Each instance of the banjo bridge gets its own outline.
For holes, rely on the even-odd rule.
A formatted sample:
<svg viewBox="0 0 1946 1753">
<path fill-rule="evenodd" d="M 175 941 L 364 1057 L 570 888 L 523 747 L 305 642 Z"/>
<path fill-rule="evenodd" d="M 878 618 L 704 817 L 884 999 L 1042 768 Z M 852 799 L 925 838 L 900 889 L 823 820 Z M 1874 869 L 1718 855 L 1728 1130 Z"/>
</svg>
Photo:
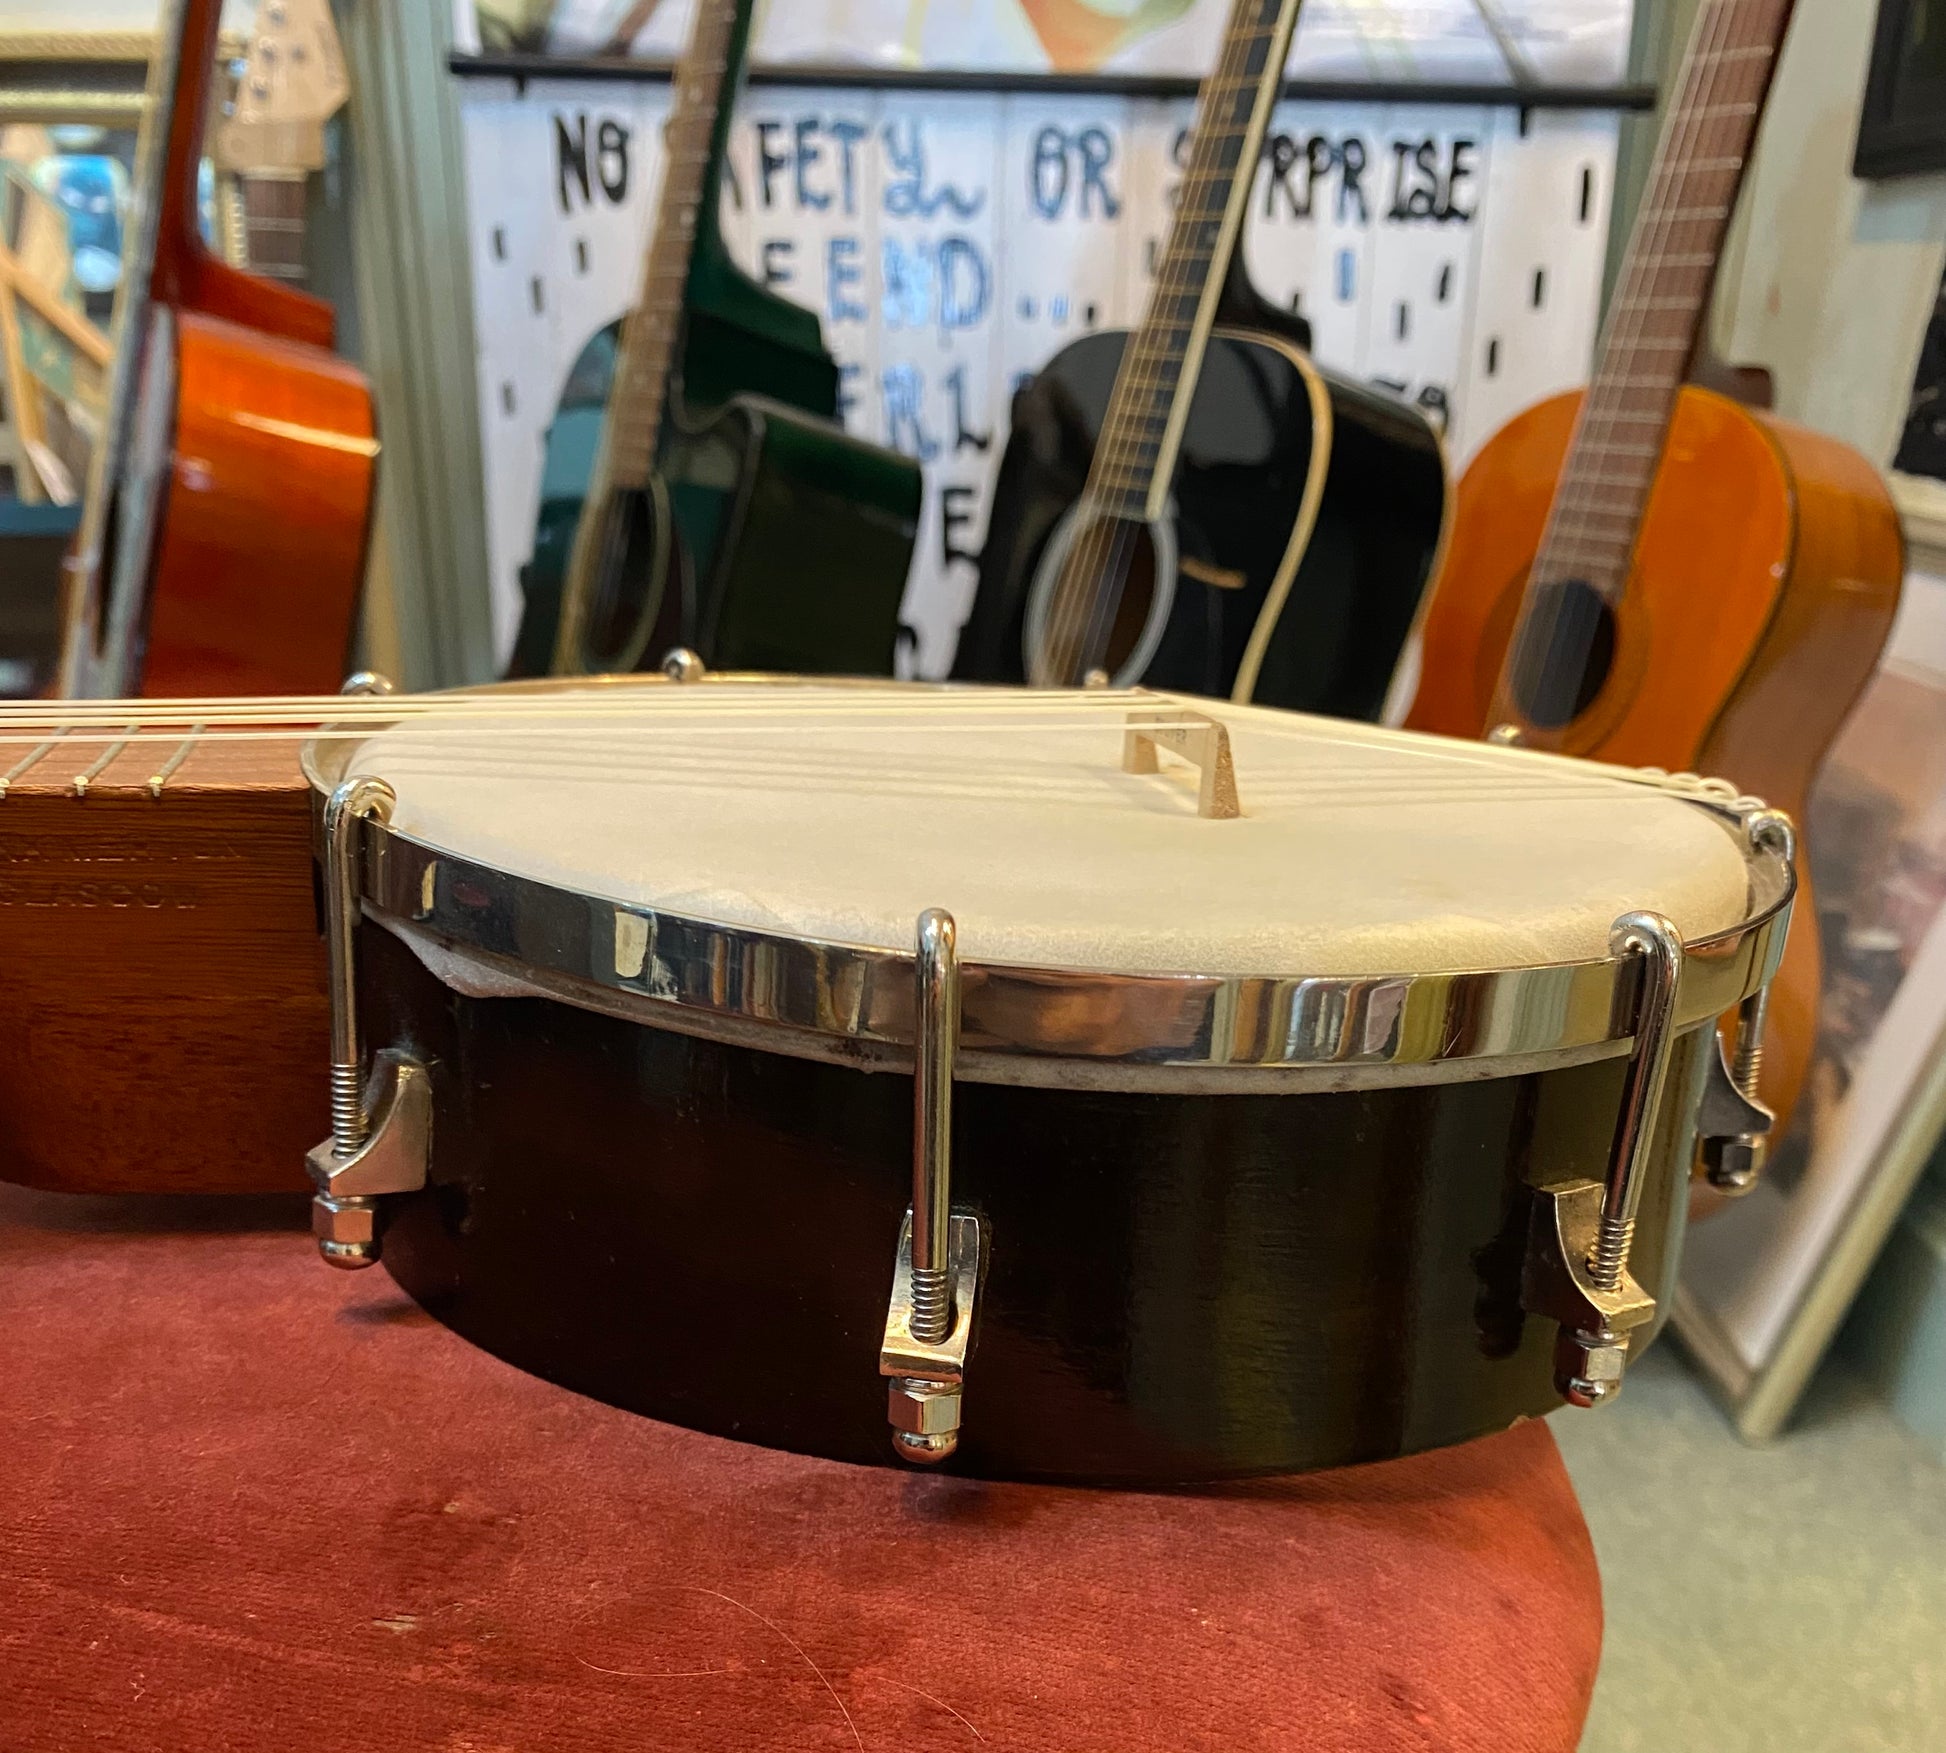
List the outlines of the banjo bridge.
<svg viewBox="0 0 1946 1753">
<path fill-rule="evenodd" d="M 1124 736 L 1122 769 L 1130 774 L 1154 774 L 1160 771 L 1159 752 L 1165 750 L 1200 769 L 1197 815 L 1210 819 L 1236 819 L 1242 815 L 1229 736 L 1224 724 L 1207 714 L 1188 709 L 1132 712 Z"/>
</svg>

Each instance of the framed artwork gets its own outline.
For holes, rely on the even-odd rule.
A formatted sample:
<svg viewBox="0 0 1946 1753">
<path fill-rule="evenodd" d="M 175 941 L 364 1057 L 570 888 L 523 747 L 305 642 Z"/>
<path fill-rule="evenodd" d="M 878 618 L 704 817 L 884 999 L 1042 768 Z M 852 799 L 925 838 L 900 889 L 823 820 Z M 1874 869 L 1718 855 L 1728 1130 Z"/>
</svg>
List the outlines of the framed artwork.
<svg viewBox="0 0 1946 1753">
<path fill-rule="evenodd" d="M 1946 169 L 1946 0 L 1881 0 L 1854 160 L 1855 175 L 1876 178 L 1927 173 Z"/>
<path fill-rule="evenodd" d="M 1807 834 L 1825 962 L 1818 1048 L 1808 1088 L 1762 1183 L 1743 1201 L 1690 1230 L 1675 1318 L 1676 1331 L 1728 1401 L 1738 1428 L 1750 1440 L 1765 1440 L 1782 1428 L 1946 1126 L 1946 554 L 1912 571 L 1884 661 L 1833 750 L 1811 800 Z"/>
<path fill-rule="evenodd" d="M 1942 284 L 1923 344 L 1905 426 L 1893 467 L 1905 474 L 1946 482 L 1946 281 Z"/>
</svg>

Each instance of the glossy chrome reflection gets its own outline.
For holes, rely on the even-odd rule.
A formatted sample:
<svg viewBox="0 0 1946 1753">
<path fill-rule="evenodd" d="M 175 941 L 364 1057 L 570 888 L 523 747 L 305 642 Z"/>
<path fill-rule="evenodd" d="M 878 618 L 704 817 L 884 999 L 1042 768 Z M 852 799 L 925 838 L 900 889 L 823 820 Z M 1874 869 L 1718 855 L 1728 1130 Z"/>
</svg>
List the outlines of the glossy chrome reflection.
<svg viewBox="0 0 1946 1753">
<path fill-rule="evenodd" d="M 887 1380 L 887 1411 L 897 1455 L 922 1466 L 939 1463 L 955 1452 L 959 1439 L 965 1367 L 980 1273 L 981 1228 L 977 1215 L 951 1208 L 952 1092 L 956 1064 L 961 993 L 955 921 L 944 909 L 929 908 L 918 917 L 913 964 L 915 995 L 913 1186 L 911 1203 L 902 1225 L 880 1354 L 880 1372 Z"/>
<path fill-rule="evenodd" d="M 1132 974 L 968 961 L 961 964 L 960 1078 L 976 1081 L 1182 1088 L 1174 1073 L 1193 1069 L 1224 1088 L 1269 1069 L 1368 1079 L 1386 1072 L 1612 1051 L 1630 1038 L 1623 987 L 1635 978 L 1630 957 L 1615 953 L 1583 962 L 1380 976 Z M 367 906 L 497 974 L 563 1000 L 694 1034 L 755 1041 L 798 1056 L 909 1068 L 916 1031 L 913 952 L 829 942 L 716 922 L 557 886 L 460 857 L 374 822 L 363 867 Z M 1762 805 L 1714 782 L 1645 773 L 1634 777 L 1718 818 L 1743 848 L 1751 892 L 1746 917 L 1734 928 L 1684 945 L 1672 1026 L 1679 1031 L 1736 1008 L 1765 987 L 1781 957 L 1796 878 L 1777 836 L 1747 831 Z M 332 739 L 307 749 L 306 766 L 320 795 L 330 793 L 356 742 Z"/>
</svg>

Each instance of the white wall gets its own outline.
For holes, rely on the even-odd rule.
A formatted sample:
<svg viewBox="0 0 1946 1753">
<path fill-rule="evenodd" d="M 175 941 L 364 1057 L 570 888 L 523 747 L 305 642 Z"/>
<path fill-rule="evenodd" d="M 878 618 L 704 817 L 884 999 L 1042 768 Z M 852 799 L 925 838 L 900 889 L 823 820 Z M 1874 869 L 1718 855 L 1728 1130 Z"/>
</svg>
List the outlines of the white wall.
<svg viewBox="0 0 1946 1753">
<path fill-rule="evenodd" d="M 1877 6 L 1870 0 L 1799 0 L 1718 294 L 1715 333 L 1727 359 L 1769 366 L 1777 378 L 1778 413 L 1849 441 L 1880 466 L 1889 466 L 1904 420 L 1921 344 L 1946 264 L 1946 176 L 1864 183 L 1850 174 Z"/>
</svg>

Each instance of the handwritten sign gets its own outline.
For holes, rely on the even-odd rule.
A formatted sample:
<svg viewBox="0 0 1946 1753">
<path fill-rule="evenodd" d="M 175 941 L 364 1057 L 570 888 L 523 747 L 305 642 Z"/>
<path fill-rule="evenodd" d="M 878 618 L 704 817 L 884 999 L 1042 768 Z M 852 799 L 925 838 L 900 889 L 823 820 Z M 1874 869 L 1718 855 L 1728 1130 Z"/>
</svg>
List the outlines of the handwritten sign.
<svg viewBox="0 0 1946 1753">
<path fill-rule="evenodd" d="M 748 274 L 817 313 L 840 372 L 847 425 L 921 459 L 927 483 L 923 526 L 905 604 L 907 673 L 943 675 L 969 604 L 1013 390 L 1065 345 L 1089 331 L 1136 321 L 1166 232 L 1193 107 L 1186 101 L 1033 94 L 916 93 L 764 86 L 746 94 L 734 121 L 722 219 L 731 250 Z M 1509 109 L 1285 103 L 1277 110 L 1250 198 L 1243 249 L 1262 295 L 1307 317 L 1322 365 L 1387 387 L 1443 420 L 1457 462 L 1517 409 L 1584 378 L 1592 349 L 1616 139 L 1613 116 L 1564 112 L 1533 116 L 1525 131 Z M 517 569 L 530 553 L 545 433 L 580 349 L 635 298 L 659 168 L 667 88 L 649 85 L 469 80 L 463 91 L 496 625 L 507 642 L 518 617 Z"/>
</svg>

